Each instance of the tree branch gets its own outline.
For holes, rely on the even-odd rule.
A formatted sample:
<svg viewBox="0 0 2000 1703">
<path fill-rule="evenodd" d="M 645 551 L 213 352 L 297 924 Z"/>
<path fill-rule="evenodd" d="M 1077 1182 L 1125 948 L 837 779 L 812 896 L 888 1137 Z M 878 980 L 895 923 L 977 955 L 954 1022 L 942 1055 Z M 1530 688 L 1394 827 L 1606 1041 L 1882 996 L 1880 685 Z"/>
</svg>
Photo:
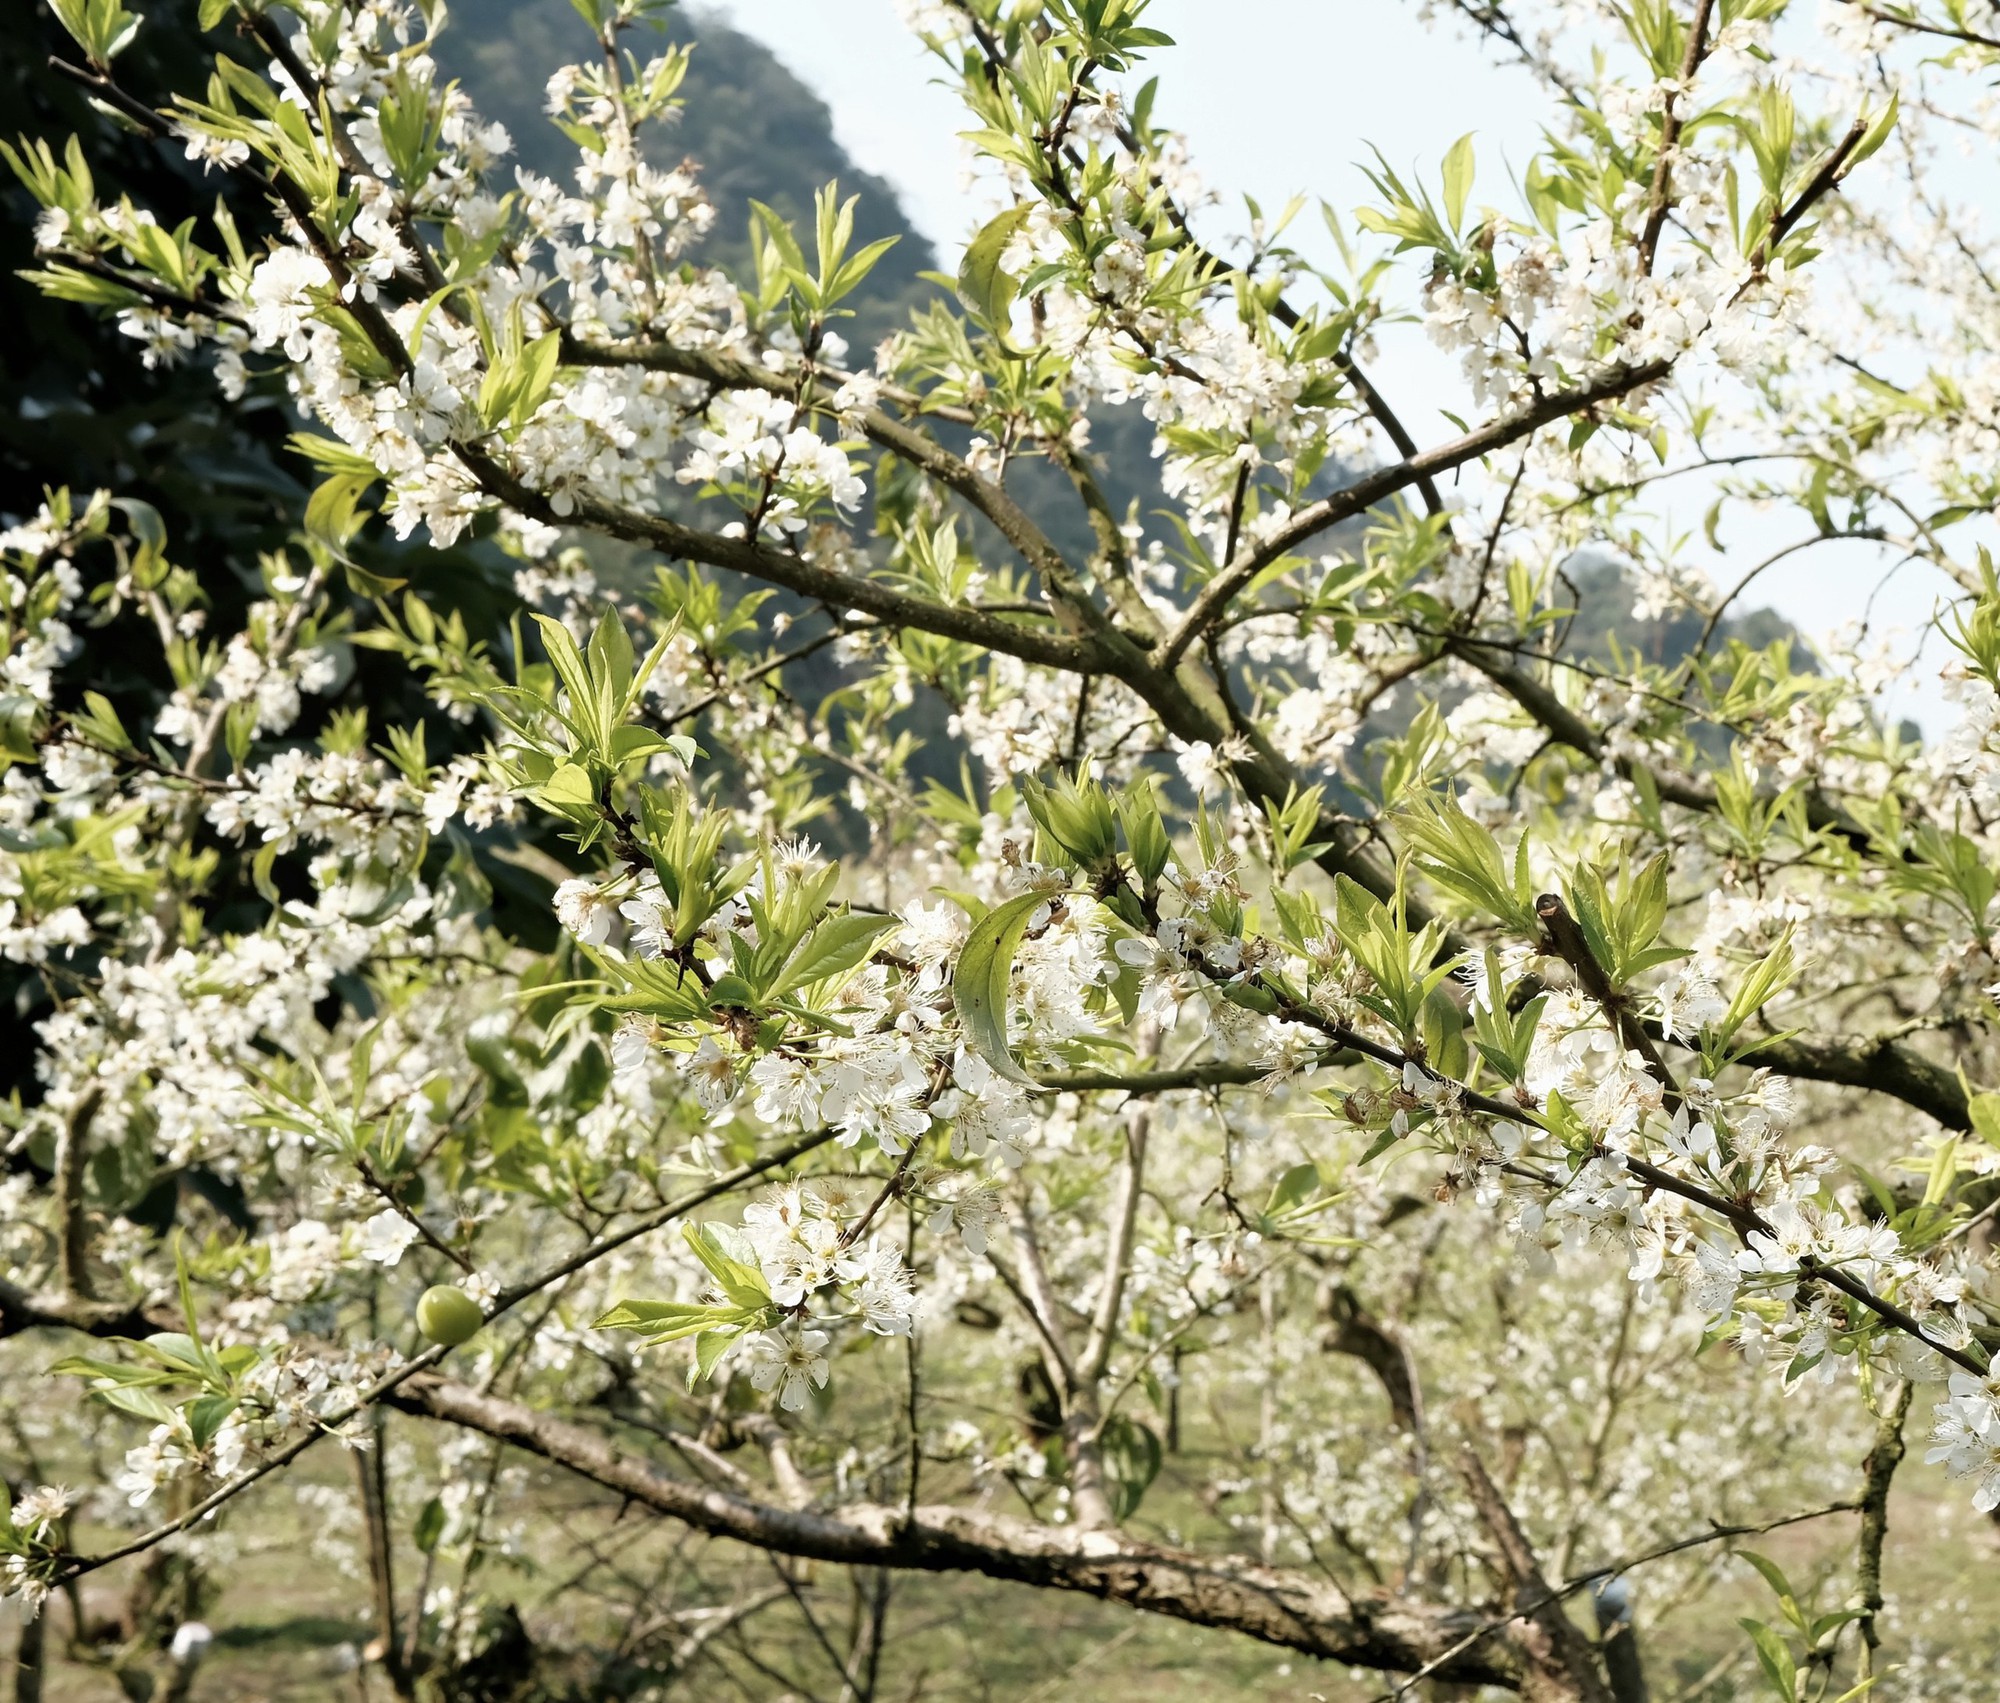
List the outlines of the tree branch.
<svg viewBox="0 0 2000 1703">
<path fill-rule="evenodd" d="M 185 1329 L 184 1322 L 178 1314 L 140 1302 L 100 1300 L 64 1293 L 31 1292 L 0 1279 L 0 1340 L 33 1329 L 68 1329 L 99 1337 L 141 1337 L 156 1331 Z"/>
<path fill-rule="evenodd" d="M 398 1406 L 499 1438 L 700 1531 L 796 1558 L 905 1570 L 970 1573 L 1092 1596 L 1193 1624 L 1227 1630 L 1327 1660 L 1392 1671 L 1408 1671 L 1439 1658 L 1476 1620 L 1468 1611 L 1383 1596 L 1348 1602 L 1334 1587 L 1300 1574 L 1125 1541 L 1113 1533 L 1044 1526 L 964 1509 L 923 1504 L 912 1510 L 864 1503 L 823 1511 L 788 1509 L 669 1476 L 645 1460 L 621 1453 L 591 1430 L 437 1377 L 411 1379 L 394 1397 Z M 1496 1637 L 1444 1661 L 1437 1676 L 1469 1684 L 1521 1685 L 1526 1670 L 1512 1641 Z"/>
<path fill-rule="evenodd" d="M 971 465 L 927 435 L 877 407 L 855 412 L 864 435 L 964 499 L 991 523 L 1041 579 L 1061 613 L 1068 611 L 1074 632 L 1104 632 L 1110 621 L 1093 605 L 1074 570 L 1038 524 L 997 481 L 984 478 Z M 658 342 L 624 348 L 579 342 L 565 335 L 563 355 L 582 364 L 621 364 L 674 373 L 725 388 L 756 389 L 787 396 L 799 395 L 802 376 L 773 371 L 719 351 L 680 347 Z"/>
<path fill-rule="evenodd" d="M 1201 591 L 1159 651 L 1159 665 L 1169 666 L 1225 612 L 1232 601 L 1265 569 L 1300 544 L 1329 527 L 1361 513 L 1423 477 L 1453 470 L 1529 435 L 1547 425 L 1655 382 L 1671 372 L 1671 361 L 1657 360 L 1638 364 L 1612 366 L 1571 389 L 1556 392 L 1461 437 L 1367 473 L 1326 498 L 1303 507 L 1270 536 L 1220 571 Z"/>
<path fill-rule="evenodd" d="M 1755 1524 L 1713 1525 L 1706 1531 L 1664 1544 L 1648 1551 L 1576 1575 L 1548 1592 L 1548 1600 L 1560 1601 L 1593 1584 L 1634 1571 L 1640 1566 L 1718 1541 L 1757 1535 L 1826 1517 L 1831 1514 L 1856 1511 L 1858 1503 L 1840 1502 Z M 1416 1671 L 1394 1690 L 1371 1699 L 1369 1703 L 1397 1703 L 1419 1684 L 1442 1670 L 1430 1666 Z M 1475 1629 L 1449 1653 L 1454 1654 L 1486 1638 L 1509 1622 L 1495 1619 Z M 1523 1604 L 1523 1608 L 1538 1607 L 1540 1603 Z"/>
<path fill-rule="evenodd" d="M 1562 1609 L 1560 1595 L 1550 1589 L 1525 1534 L 1475 1449 L 1468 1442 L 1462 1449 L 1459 1468 L 1481 1518 L 1497 1548 L 1500 1571 L 1517 1608 L 1532 1632 L 1520 1641 L 1532 1667 L 1522 1694 L 1538 1703 L 1612 1703 L 1590 1646 Z"/>
<path fill-rule="evenodd" d="M 1683 1097 L 1656 1044 L 1635 1011 L 1629 993 L 1613 984 L 1559 894 L 1545 893 L 1535 900 L 1535 912 L 1545 931 L 1547 946 L 1571 967 L 1584 990 L 1601 1009 L 1623 1045 L 1639 1054 L 1662 1089 L 1663 1105 L 1669 1113 L 1679 1110 Z"/>
<path fill-rule="evenodd" d="M 1847 1040 L 1808 1036 L 1796 1036 L 1762 1042 L 1752 1056 L 1755 1063 L 1789 1077 L 1867 1089 L 1901 1100 L 1950 1129 L 1968 1133 L 1972 1127 L 1965 1087 L 1958 1074 L 1926 1059 L 1888 1035 Z"/>
<path fill-rule="evenodd" d="M 409 1379 L 431 1368 L 452 1350 L 436 1344 L 382 1376 L 348 1404 L 320 1417 L 314 1427 L 193 1504 L 185 1513 L 106 1552 L 66 1558 L 55 1582 L 64 1583 L 150 1548 L 196 1524 L 260 1480 L 290 1463 L 323 1437 L 387 1397 Z M 727 1172 L 610 1236 L 603 1237 L 524 1282 L 501 1291 L 486 1316 L 488 1322 L 616 1248 L 658 1228 L 759 1175 L 782 1166 L 832 1139 L 833 1130 L 823 1129 L 801 1137 Z M 141 1334 L 126 1328 L 115 1334 Z"/>
<path fill-rule="evenodd" d="M 1135 1100 L 1126 1108 L 1125 1127 L 1126 1156 L 1104 1253 L 1102 1286 L 1077 1369 L 1080 1378 L 1093 1384 L 1102 1379 L 1118 1337 L 1118 1324 L 1139 1208 L 1143 1199 L 1146 1156 L 1153 1109 L 1145 1100 Z"/>
<path fill-rule="evenodd" d="M 84 1090 L 59 1128 L 54 1157 L 55 1210 L 59 1240 L 59 1268 L 64 1291 L 73 1298 L 88 1299 L 92 1295 L 88 1263 L 88 1228 L 86 1215 L 85 1182 L 89 1130 L 102 1099 L 102 1088 L 95 1084 Z"/>
<path fill-rule="evenodd" d="M 1510 697 L 1558 743 L 1597 763 L 1610 762 L 1622 778 L 1645 781 L 1663 801 L 1712 815 L 1720 808 L 1714 788 L 1649 767 L 1630 753 L 1611 751 L 1603 734 L 1563 702 L 1550 686 L 1504 659 L 1494 648 L 1473 637 L 1455 635 L 1445 641 L 1452 654 L 1472 666 Z M 1813 787 L 1803 794 L 1808 827 L 1831 834 L 1862 851 L 1872 844 L 1872 836 L 1850 816 Z"/>
<path fill-rule="evenodd" d="M 642 513 L 579 492 L 568 514 L 557 513 L 545 495 L 521 482 L 495 456 L 476 444 L 454 444 L 454 451 L 486 492 L 524 514 L 554 526 L 585 528 L 782 587 L 837 608 L 869 614 L 888 626 L 916 628 L 1041 665 L 1072 672 L 1107 672 L 1101 646 L 1092 640 L 1041 631 L 968 608 L 937 603 L 877 581 L 844 574 L 759 543 L 705 532 L 666 517 Z"/>
<path fill-rule="evenodd" d="M 1641 271 L 1651 273 L 1659 241 L 1672 203 L 1672 159 L 1682 131 L 1679 103 L 1686 98 L 1708 48 L 1708 29 L 1714 0 L 1697 0 L 1680 72 L 1678 94 L 1669 101 L 1662 120 L 1661 133 L 1649 195 L 1647 218 L 1638 243 Z"/>
<path fill-rule="evenodd" d="M 1526 67 L 1540 76 L 1572 103 L 1580 103 L 1584 97 L 1581 89 L 1561 68 L 1529 46 L 1507 14 L 1500 0 L 1450 0 L 1450 5 L 1484 33 L 1507 44 Z"/>
<path fill-rule="evenodd" d="M 1914 1383 L 1906 1378 L 1895 1400 L 1878 1420 L 1872 1446 L 1863 1466 L 1865 1479 L 1858 1546 L 1856 1603 L 1860 1610 L 1859 1627 L 1863 1645 L 1859 1676 L 1863 1681 L 1873 1677 L 1875 1653 L 1881 1643 L 1876 1623 L 1884 1602 L 1881 1580 L 1882 1553 L 1887 1532 L 1889 1490 L 1905 1452 L 1904 1428 L 1914 1393 Z"/>
</svg>

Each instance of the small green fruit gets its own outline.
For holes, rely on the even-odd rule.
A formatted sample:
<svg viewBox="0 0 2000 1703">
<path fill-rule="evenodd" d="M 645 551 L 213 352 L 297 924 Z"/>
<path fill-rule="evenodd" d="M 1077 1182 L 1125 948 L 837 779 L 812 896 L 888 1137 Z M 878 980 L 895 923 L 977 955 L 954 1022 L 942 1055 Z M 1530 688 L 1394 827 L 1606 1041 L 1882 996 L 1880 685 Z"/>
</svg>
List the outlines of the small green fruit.
<svg viewBox="0 0 2000 1703">
<path fill-rule="evenodd" d="M 476 1302 L 461 1289 L 448 1285 L 437 1285 L 426 1290 L 418 1302 L 417 1320 L 420 1331 L 431 1342 L 447 1346 L 458 1346 L 469 1340 L 483 1326 L 484 1318 Z"/>
</svg>

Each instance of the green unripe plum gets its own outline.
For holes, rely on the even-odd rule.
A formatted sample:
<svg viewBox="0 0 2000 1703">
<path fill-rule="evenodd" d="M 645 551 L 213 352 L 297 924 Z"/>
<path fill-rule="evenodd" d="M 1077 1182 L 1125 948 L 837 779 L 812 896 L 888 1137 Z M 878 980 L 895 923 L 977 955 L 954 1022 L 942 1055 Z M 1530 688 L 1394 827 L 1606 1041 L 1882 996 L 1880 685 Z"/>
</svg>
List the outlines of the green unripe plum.
<svg viewBox="0 0 2000 1703">
<path fill-rule="evenodd" d="M 458 1346 L 469 1340 L 484 1324 L 483 1316 L 476 1302 L 459 1287 L 439 1284 L 426 1290 L 418 1302 L 417 1322 L 423 1336 L 434 1343 L 446 1346 Z"/>
</svg>

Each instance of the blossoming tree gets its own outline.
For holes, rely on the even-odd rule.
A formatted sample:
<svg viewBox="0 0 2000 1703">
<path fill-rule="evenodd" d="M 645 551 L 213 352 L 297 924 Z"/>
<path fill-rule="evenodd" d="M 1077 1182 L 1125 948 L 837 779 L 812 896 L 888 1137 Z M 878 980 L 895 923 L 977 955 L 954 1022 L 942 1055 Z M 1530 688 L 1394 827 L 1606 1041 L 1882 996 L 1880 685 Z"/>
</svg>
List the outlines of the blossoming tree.
<svg viewBox="0 0 2000 1703">
<path fill-rule="evenodd" d="M 132 497 L 61 490 L 6 532 L 3 952 L 27 971 L 38 1089 L 10 1110 L 1 1323 L 22 1403 L 6 1581 L 29 1611 L 116 1566 L 229 1581 L 229 1524 L 328 1453 L 351 1452 L 381 1668 L 397 1694 L 473 1695 L 476 1579 L 520 1452 L 691 1531 L 771 1554 L 779 1587 L 631 1607 L 614 1652 L 637 1688 L 738 1659 L 751 1615 L 802 1614 L 848 1697 L 875 1694 L 895 1577 L 965 1574 L 1098 1598 L 1364 1671 L 1584 1700 L 1643 1696 L 1647 1606 L 1723 1578 L 1730 1542 L 1800 1518 L 1851 1519 L 1849 1582 L 1817 1613 L 1768 1560 L 1744 1656 L 1786 1703 L 1898 1684 L 1883 1645 L 1888 1494 L 1911 1425 L 1974 1510 L 2000 1504 L 1996 890 L 2000 586 L 1983 544 L 2000 487 L 2000 266 L 1938 144 L 1993 133 L 2000 19 L 1978 4 L 1671 0 L 1456 9 L 1548 89 L 1545 144 L 1512 174 L 1464 138 L 1325 221 L 1324 268 L 1286 240 L 1302 204 L 1238 225 L 1204 195 L 1152 81 L 1144 0 L 968 0 L 909 8 L 964 103 L 989 209 L 946 294 L 868 357 L 839 334 L 877 256 L 830 185 L 808 230 L 757 208 L 749 277 L 703 266 L 699 169 L 659 163 L 686 49 L 648 55 L 641 0 L 578 0 L 583 57 L 547 88 L 576 165 L 563 182 L 525 172 L 433 57 L 443 6 L 201 0 L 215 68 L 205 87 L 133 87 L 118 60 L 148 21 L 112 0 L 52 0 L 76 48 L 51 66 L 124 124 L 231 180 L 239 209 L 176 223 L 102 189 L 63 137 L 20 138 L 6 158 L 40 206 L 41 287 L 120 321 L 139 360 L 208 363 L 227 397 L 285 397 L 317 488 L 233 632 L 209 624 L 216 586 Z M 1957 724 L 1924 745 L 1884 717 L 1878 652 L 1745 644 L 1729 621 L 1757 572 L 1801 551 L 1930 573 Z M 1681 653 L 1591 660 L 1568 643 L 1573 565 L 1597 560 L 1701 630 Z M 518 612 L 482 623 L 450 578 L 400 583 L 369 563 L 382 532 L 511 556 Z M 1423 331 L 1463 367 L 1455 435 L 1422 441 L 1372 374 Z M 1089 428 L 1120 406 L 1152 423 L 1164 516 L 1107 498 Z M 810 1562 L 849 1570 L 862 1611 L 838 1648 L 812 1614 Z M 1094 542 L 1066 552 L 1016 472 L 1041 464 Z M 1226 1464 L 1191 1493 L 1175 1453 L 1200 1425 Z M 413 678 L 430 710 L 385 722 L 369 680 Z M 144 680 L 96 663 L 111 634 L 154 647 Z M 189 1615 L 161 1662 L 184 1682 L 204 1648 Z M 541 918 L 504 920 L 500 884 L 540 892 Z"/>
</svg>

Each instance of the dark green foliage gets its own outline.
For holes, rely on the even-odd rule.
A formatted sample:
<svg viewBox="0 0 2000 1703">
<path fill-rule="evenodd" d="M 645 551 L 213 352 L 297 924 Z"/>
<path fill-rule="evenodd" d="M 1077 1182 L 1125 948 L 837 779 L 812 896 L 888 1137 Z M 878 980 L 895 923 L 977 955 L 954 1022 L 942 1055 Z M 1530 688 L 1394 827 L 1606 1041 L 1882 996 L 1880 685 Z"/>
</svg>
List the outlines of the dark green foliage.
<svg viewBox="0 0 2000 1703">
<path fill-rule="evenodd" d="M 9 172 L 0 177 L 0 525 L 33 515 L 47 488 L 102 489 L 152 505 L 165 524 L 170 558 L 198 575 L 208 605 L 206 630 L 222 638 L 240 629 L 246 605 L 262 595 L 259 557 L 294 546 L 313 474 L 285 442 L 301 424 L 277 378 L 255 382 L 239 402 L 223 397 L 207 359 L 147 370 L 137 343 L 106 316 L 46 297 L 17 274 L 35 264 L 32 201 Z M 105 116 L 47 65 L 77 53 L 47 9 L 28 0 L 0 0 L 0 136 L 80 140 L 103 203 L 127 194 L 169 224 L 193 216 L 205 225 L 221 199 L 253 246 L 272 223 L 269 206 L 244 180 L 189 164 L 174 145 L 145 139 Z M 508 562 L 484 545 L 438 553 L 419 539 L 400 546 L 377 521 L 352 546 L 357 559 L 376 575 L 406 580 L 439 611 L 462 609 L 473 634 L 499 640 L 516 605 Z M 100 692 L 131 721 L 147 720 L 172 688 L 151 626 L 129 616 L 96 633 L 60 681 L 59 701 L 75 704 L 85 691 Z M 433 756 L 453 749 L 453 724 L 427 706 L 414 675 L 391 657 L 360 650 L 336 691 L 308 699 L 294 737 L 311 738 L 339 709 L 367 708 L 373 728 L 424 723 Z M 199 35 L 194 0 L 161 0 L 119 61 L 119 78 L 145 98 L 160 101 L 174 88 L 200 87 L 223 34 Z M 222 843 L 224 860 L 201 900 L 216 927 L 255 929 L 268 909 L 249 876 L 252 847 Z M 546 933 L 546 888 L 523 905 L 520 872 L 494 864 L 487 877 L 500 891 L 494 914 Z M 9 963 L 0 967 L 0 1012 L 31 1022 L 48 1009 L 43 978 Z M 0 1061 L 0 1093 L 33 1091 L 33 1050 L 23 1045 Z M 104 578 L 109 562 L 100 556 L 79 563 L 89 585 Z M 302 890 L 282 863 L 274 875 L 280 893 Z"/>
<path fill-rule="evenodd" d="M 108 320 L 43 295 L 17 274 L 34 263 L 32 201 L 8 172 L 0 180 L 0 516 L 32 514 L 45 486 L 102 487 L 150 502 L 162 512 L 180 560 L 253 574 L 256 551 L 281 544 L 307 494 L 296 466 L 281 448 L 292 423 L 283 408 L 260 396 L 230 407 L 204 369 L 144 370 L 137 345 Z M 71 132 L 79 136 L 104 200 L 126 190 L 168 222 L 209 212 L 223 194 L 251 240 L 269 223 L 264 208 L 223 179 L 180 160 L 177 151 L 131 134 L 92 108 L 79 90 L 48 72 L 50 55 L 74 59 L 77 52 L 46 7 L 29 0 L 0 0 L 0 135 L 48 138 L 57 149 Z M 145 90 L 201 84 L 210 51 L 195 33 L 193 0 L 170 0 L 154 8 L 120 65 L 121 74 Z"/>
<path fill-rule="evenodd" d="M 1615 646 L 1649 664 L 1668 668 L 1690 655 L 1700 643 L 1704 620 L 1683 606 L 1648 621 L 1634 617 L 1631 579 L 1615 564 L 1604 560 L 1574 564 L 1566 569 L 1567 586 L 1557 586 L 1556 603 L 1574 606 L 1576 613 L 1566 633 L 1566 654 L 1608 665 Z M 1732 638 L 1759 649 L 1781 638 L 1792 637 L 1792 667 L 1810 671 L 1813 666 L 1809 651 L 1791 624 L 1770 609 L 1740 608 L 1718 624 L 1708 648 L 1719 651 Z"/>
</svg>

